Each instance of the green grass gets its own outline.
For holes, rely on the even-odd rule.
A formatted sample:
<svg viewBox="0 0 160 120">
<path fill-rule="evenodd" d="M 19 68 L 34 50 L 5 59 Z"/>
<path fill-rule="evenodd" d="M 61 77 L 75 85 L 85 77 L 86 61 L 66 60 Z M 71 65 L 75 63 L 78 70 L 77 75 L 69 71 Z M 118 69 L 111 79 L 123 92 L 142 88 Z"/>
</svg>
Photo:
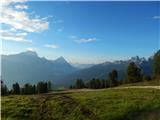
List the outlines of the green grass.
<svg viewBox="0 0 160 120">
<path fill-rule="evenodd" d="M 36 95 L 22 96 L 23 95 L 15 96 L 6 96 L 2 97 L 2 120 L 160 120 L 160 90 L 152 89 L 104 89 L 106 90 L 94 91 L 78 92 L 74 93 L 60 94 Z"/>
<path fill-rule="evenodd" d="M 151 119 L 150 116 L 146 116 L 146 114 L 149 115 L 149 113 L 156 111 L 157 112 L 160 114 L 160 91 L 156 90 L 138 89 L 130 89 L 118 90 L 108 89 L 110 90 L 105 90 L 101 92 L 97 91 L 98 92 L 80 93 L 75 93 L 71 95 L 71 96 L 80 101 L 80 103 L 87 107 L 88 108 L 93 111 L 93 113 L 97 116 L 102 120 L 144 120 Z M 160 119 L 160 115 L 158 116 L 153 116 L 155 117 L 159 117 Z M 155 120 L 157 118 L 153 119 Z"/>
<path fill-rule="evenodd" d="M 38 103 L 35 101 L 34 100 L 32 95 L 32 97 L 30 96 L 23 96 L 15 95 L 13 96 L 14 95 L 10 96 L 0 97 L 2 98 L 1 101 L 2 106 L 1 108 L 2 116 L 1 114 L 2 120 L 27 120 L 31 117 L 30 116 L 34 110 L 38 107 Z"/>
<path fill-rule="evenodd" d="M 140 82 L 129 84 L 123 84 L 120 86 L 160 86 L 160 79 L 156 79 L 158 80 L 153 80 Z"/>
</svg>

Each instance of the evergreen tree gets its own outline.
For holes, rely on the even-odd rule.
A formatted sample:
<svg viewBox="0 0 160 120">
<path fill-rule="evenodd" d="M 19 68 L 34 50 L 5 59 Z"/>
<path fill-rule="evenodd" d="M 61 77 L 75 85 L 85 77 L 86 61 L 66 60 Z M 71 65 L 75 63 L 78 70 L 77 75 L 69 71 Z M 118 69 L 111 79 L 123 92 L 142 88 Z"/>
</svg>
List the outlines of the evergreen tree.
<svg viewBox="0 0 160 120">
<path fill-rule="evenodd" d="M 142 80 L 141 69 L 133 62 L 131 62 L 128 67 L 127 70 L 127 78 L 126 76 L 127 80 L 127 83 L 133 83 L 138 82 Z"/>
<path fill-rule="evenodd" d="M 160 50 L 159 50 L 155 53 L 154 57 L 154 61 L 153 65 L 154 71 L 154 77 L 159 77 L 160 79 Z"/>
<path fill-rule="evenodd" d="M 73 89 L 73 87 L 74 86 L 70 85 L 69 89 Z"/>
<path fill-rule="evenodd" d="M 91 79 L 89 83 L 89 88 L 94 89 L 96 88 L 96 81 L 93 77 L 92 81 Z"/>
<path fill-rule="evenodd" d="M 94 79 L 90 80 L 87 84 L 87 87 L 93 89 L 98 89 L 103 88 L 104 85 L 105 87 L 105 81 L 102 82 L 101 80 L 97 79 L 92 78 Z M 104 82 L 104 83 L 103 84 L 103 82 Z"/>
<path fill-rule="evenodd" d="M 14 83 L 16 84 L 13 84 L 12 89 L 13 94 L 20 94 L 20 87 L 18 83 Z"/>
<path fill-rule="evenodd" d="M 87 81 L 85 85 L 86 88 L 90 88 L 90 81 Z"/>
<path fill-rule="evenodd" d="M 77 78 L 76 84 L 76 88 L 79 89 L 86 87 L 85 86 L 84 82 L 82 81 L 84 80 L 78 79 Z"/>
<path fill-rule="evenodd" d="M 37 92 L 40 93 L 47 93 L 48 91 L 48 87 L 47 82 L 38 82 L 37 87 Z"/>
<path fill-rule="evenodd" d="M 33 94 L 34 93 L 33 90 L 32 85 L 28 83 L 26 83 L 23 88 L 22 93 L 23 94 Z"/>
<path fill-rule="evenodd" d="M 95 89 L 97 89 L 101 88 L 101 81 L 98 79 L 96 79 L 95 82 Z"/>
<path fill-rule="evenodd" d="M 53 90 L 52 89 L 52 85 L 51 81 L 49 81 L 47 82 L 48 90 L 49 91 Z"/>
<path fill-rule="evenodd" d="M 48 93 L 48 86 L 47 82 L 44 82 L 44 93 Z"/>
<path fill-rule="evenodd" d="M 109 79 L 105 80 L 105 88 L 109 88 L 111 84 L 109 80 L 107 80 Z"/>
<path fill-rule="evenodd" d="M 105 88 L 106 86 L 105 80 L 103 80 L 105 79 L 101 80 L 101 88 Z"/>
<path fill-rule="evenodd" d="M 37 93 L 36 85 L 33 85 L 32 89 L 32 93 L 35 94 Z"/>
<path fill-rule="evenodd" d="M 118 84 L 118 72 L 114 69 L 115 70 L 111 70 L 113 71 L 109 73 L 108 76 L 109 82 L 109 86 L 113 87 L 111 86 L 117 86 Z"/>
<path fill-rule="evenodd" d="M 143 75 L 143 81 L 149 81 L 153 79 L 148 75 Z"/>
<path fill-rule="evenodd" d="M 31 84 L 27 83 L 21 88 L 21 94 L 36 94 L 37 92 L 36 86 L 34 85 L 32 86 Z"/>
<path fill-rule="evenodd" d="M 1 95 L 8 95 L 9 92 L 7 86 L 5 85 L 4 84 L 2 80 L 1 81 Z"/>
</svg>

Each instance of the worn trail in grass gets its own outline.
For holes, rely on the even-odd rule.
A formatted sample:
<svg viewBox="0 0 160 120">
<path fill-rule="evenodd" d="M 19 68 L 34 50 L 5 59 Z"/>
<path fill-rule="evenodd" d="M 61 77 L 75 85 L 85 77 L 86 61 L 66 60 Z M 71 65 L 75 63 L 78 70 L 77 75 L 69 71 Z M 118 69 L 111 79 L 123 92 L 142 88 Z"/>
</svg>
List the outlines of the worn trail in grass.
<svg viewBox="0 0 160 120">
<path fill-rule="evenodd" d="M 156 89 L 138 89 L 134 88 L 130 89 L 124 88 L 126 89 L 109 89 L 97 91 L 84 91 L 72 92 L 56 93 L 37 95 L 31 95 L 25 96 L 21 95 L 17 96 L 8 96 L 2 97 L 2 120 L 59 120 L 159 120 L 160 116 L 160 90 Z"/>
<path fill-rule="evenodd" d="M 45 120 L 58 119 L 60 120 L 60 118 L 64 120 L 66 119 L 70 120 L 68 117 L 68 116 L 72 116 L 72 118 L 71 119 L 77 119 L 94 120 L 99 120 L 99 119 L 94 113 L 84 106 L 80 105 L 80 103 L 76 100 L 71 97 L 66 95 L 68 93 L 65 93 L 61 94 L 54 94 L 56 95 L 50 94 L 42 96 L 41 96 L 43 100 L 42 100 L 40 104 L 41 104 L 33 114 L 32 112 L 32 119 L 41 120 Z M 56 110 L 52 110 L 55 108 L 56 108 Z M 76 113 L 77 115 L 74 114 Z M 76 112 L 73 112 L 74 111 Z"/>
</svg>

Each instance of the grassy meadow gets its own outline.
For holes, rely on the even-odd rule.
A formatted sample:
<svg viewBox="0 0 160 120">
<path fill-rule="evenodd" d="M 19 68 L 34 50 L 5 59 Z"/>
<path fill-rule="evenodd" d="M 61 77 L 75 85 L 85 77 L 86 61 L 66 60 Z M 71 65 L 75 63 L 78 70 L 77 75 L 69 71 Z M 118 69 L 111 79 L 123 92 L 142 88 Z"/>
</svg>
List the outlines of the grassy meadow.
<svg viewBox="0 0 160 120">
<path fill-rule="evenodd" d="M 104 89 L 92 91 L 87 91 L 63 92 L 56 92 L 47 94 L 31 95 L 15 95 L 5 96 L 1 97 L 2 107 L 2 120 L 160 120 L 160 90 L 156 89 L 143 89 L 137 88 L 135 89 L 131 88 L 126 89 Z"/>
</svg>

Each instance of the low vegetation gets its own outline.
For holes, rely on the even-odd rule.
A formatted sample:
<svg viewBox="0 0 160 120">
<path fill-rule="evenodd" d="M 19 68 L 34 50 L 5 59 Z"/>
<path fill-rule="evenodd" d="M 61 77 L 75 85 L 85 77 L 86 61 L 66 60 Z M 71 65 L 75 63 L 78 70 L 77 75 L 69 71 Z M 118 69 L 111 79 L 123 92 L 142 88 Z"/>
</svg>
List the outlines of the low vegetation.
<svg viewBox="0 0 160 120">
<path fill-rule="evenodd" d="M 160 90 L 156 89 L 140 89 L 104 89 L 92 91 L 88 91 L 66 92 L 44 94 L 34 95 L 18 95 L 2 96 L 2 120 L 30 120 L 28 119 L 35 120 L 159 120 L 160 116 Z"/>
</svg>

